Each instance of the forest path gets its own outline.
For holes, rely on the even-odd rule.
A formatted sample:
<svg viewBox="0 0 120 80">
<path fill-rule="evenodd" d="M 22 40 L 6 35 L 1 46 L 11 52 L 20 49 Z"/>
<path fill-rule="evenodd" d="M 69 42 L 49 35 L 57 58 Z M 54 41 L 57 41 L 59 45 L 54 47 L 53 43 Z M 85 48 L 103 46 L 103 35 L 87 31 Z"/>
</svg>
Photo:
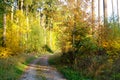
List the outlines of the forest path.
<svg viewBox="0 0 120 80">
<path fill-rule="evenodd" d="M 62 76 L 63 75 L 59 73 L 56 69 L 56 68 L 50 66 L 48 62 L 48 60 L 50 56 L 51 55 L 46 55 L 44 56 L 43 56 L 35 60 L 30 64 L 28 68 L 25 72 L 25 73 L 20 80 L 67 80 Z"/>
</svg>

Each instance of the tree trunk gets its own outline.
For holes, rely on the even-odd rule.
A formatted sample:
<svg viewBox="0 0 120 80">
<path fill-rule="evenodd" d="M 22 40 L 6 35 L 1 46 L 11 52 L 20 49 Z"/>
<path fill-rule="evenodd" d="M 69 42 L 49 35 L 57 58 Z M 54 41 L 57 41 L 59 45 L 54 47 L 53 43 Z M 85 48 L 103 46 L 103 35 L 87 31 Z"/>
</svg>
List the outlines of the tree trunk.
<svg viewBox="0 0 120 80">
<path fill-rule="evenodd" d="M 27 27 L 27 31 L 29 30 L 29 24 L 28 11 L 28 5 L 26 5 L 26 17 Z M 26 33 L 25 39 L 26 37 L 26 50 L 27 52 L 28 44 L 29 32 Z"/>
<path fill-rule="evenodd" d="M 100 0 L 98 0 L 98 45 L 101 46 L 101 32 L 100 19 Z"/>
<path fill-rule="evenodd" d="M 114 7 L 113 0 L 111 0 L 112 6 L 112 13 L 113 25 L 115 25 L 115 20 L 114 17 L 115 19 L 114 14 Z M 115 31 L 115 26 L 113 26 L 113 39 L 114 41 Z"/>
<path fill-rule="evenodd" d="M 53 24 L 52 19 L 50 19 L 49 28 L 49 34 L 50 32 L 49 37 L 50 37 L 49 42 L 50 47 L 52 50 L 52 41 L 53 43 L 52 38 L 52 26 L 53 28 L 52 22 Z"/>
<path fill-rule="evenodd" d="M 94 17 L 95 19 L 94 10 L 94 0 L 92 0 L 92 36 L 94 33 Z"/>
<path fill-rule="evenodd" d="M 2 46 L 5 47 L 6 47 L 6 13 L 4 13 L 3 16 L 3 39 Z"/>
<path fill-rule="evenodd" d="M 100 26 L 100 0 L 98 0 L 98 18 L 99 28 Z"/>
<path fill-rule="evenodd" d="M 49 32 L 49 38 L 50 36 L 49 41 L 50 48 L 52 48 L 52 35 L 51 26 Z"/>
<path fill-rule="evenodd" d="M 44 30 L 44 44 L 47 45 L 47 31 L 45 27 Z"/>
<path fill-rule="evenodd" d="M 111 0 L 112 6 L 112 12 L 113 24 L 114 22 L 114 9 L 113 0 Z"/>
<path fill-rule="evenodd" d="M 48 23 L 49 18 L 48 20 L 48 16 L 47 14 L 45 18 L 45 22 L 44 33 L 44 40 L 46 46 L 47 44 L 47 30 L 49 22 Z"/>
<path fill-rule="evenodd" d="M 20 7 L 22 13 L 23 11 L 23 0 L 21 0 L 21 4 Z"/>
<path fill-rule="evenodd" d="M 13 17 L 14 5 L 14 1 L 12 0 L 12 4 L 11 11 L 11 21 L 13 21 Z"/>
<path fill-rule="evenodd" d="M 107 0 L 103 0 L 103 7 L 104 19 L 104 27 L 102 33 L 103 37 L 101 38 L 106 41 L 108 40 L 108 36 L 109 34 L 108 29 L 109 31 L 108 26 L 108 19 L 107 6 Z"/>
<path fill-rule="evenodd" d="M 108 19 L 107 10 L 107 0 L 103 0 L 103 6 L 104 18 L 104 26 L 107 26 L 107 17 Z"/>
<path fill-rule="evenodd" d="M 118 28 L 119 26 L 119 22 L 120 24 L 119 19 L 120 21 L 119 12 L 119 1 L 117 0 L 117 9 L 118 21 Z"/>
<path fill-rule="evenodd" d="M 19 10 L 21 10 L 23 13 L 23 0 L 17 0 L 18 11 Z"/>
</svg>

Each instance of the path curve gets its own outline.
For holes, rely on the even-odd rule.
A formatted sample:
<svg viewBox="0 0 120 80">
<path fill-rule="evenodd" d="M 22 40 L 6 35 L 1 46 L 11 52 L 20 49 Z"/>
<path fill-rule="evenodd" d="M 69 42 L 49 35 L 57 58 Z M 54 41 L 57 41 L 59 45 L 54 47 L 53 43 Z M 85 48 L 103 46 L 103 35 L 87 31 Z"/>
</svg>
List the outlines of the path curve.
<svg viewBox="0 0 120 80">
<path fill-rule="evenodd" d="M 35 60 L 30 64 L 28 68 L 25 72 L 25 73 L 20 80 L 66 80 L 63 76 L 63 75 L 59 73 L 56 69 L 57 68 L 51 67 L 48 63 L 48 61 L 49 55 L 45 55 L 47 56 L 43 56 Z"/>
</svg>

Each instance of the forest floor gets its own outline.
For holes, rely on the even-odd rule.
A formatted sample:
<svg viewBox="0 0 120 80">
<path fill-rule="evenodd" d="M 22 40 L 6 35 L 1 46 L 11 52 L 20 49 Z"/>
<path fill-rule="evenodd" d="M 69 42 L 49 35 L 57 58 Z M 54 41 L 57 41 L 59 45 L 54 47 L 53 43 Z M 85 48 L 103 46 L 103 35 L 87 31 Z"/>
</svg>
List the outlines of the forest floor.
<svg viewBox="0 0 120 80">
<path fill-rule="evenodd" d="M 56 68 L 53 67 L 49 65 L 48 60 L 51 55 L 45 55 L 43 56 L 42 56 L 34 60 L 32 63 L 28 65 L 28 67 L 25 72 L 22 76 L 20 80 L 66 80 L 63 76 L 63 75 L 59 73 L 56 69 Z"/>
</svg>

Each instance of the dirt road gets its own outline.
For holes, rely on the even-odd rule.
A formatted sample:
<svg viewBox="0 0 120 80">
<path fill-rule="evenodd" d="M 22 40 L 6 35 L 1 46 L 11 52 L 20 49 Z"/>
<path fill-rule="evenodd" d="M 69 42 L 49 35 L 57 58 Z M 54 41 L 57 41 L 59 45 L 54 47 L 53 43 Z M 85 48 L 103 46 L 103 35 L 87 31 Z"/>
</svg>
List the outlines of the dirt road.
<svg viewBox="0 0 120 80">
<path fill-rule="evenodd" d="M 20 80 L 66 80 L 56 69 L 56 68 L 50 66 L 48 62 L 48 60 L 49 56 L 47 55 L 48 56 L 43 56 L 35 60 L 30 64 L 28 68 L 25 72 L 25 73 Z"/>
</svg>

